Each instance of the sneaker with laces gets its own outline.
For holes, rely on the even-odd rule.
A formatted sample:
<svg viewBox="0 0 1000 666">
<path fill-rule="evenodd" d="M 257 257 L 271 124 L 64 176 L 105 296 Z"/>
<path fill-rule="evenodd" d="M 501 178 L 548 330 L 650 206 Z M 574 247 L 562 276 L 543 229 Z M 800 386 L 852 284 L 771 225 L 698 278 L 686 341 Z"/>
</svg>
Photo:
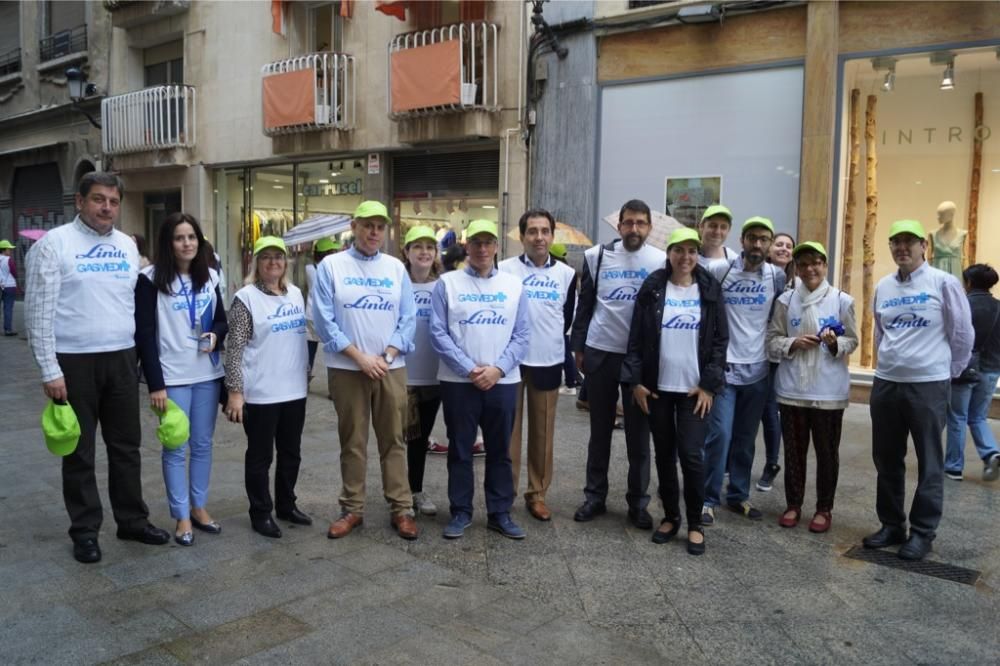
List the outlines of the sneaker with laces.
<svg viewBox="0 0 1000 666">
<path fill-rule="evenodd" d="M 760 478 L 755 486 L 758 491 L 765 492 L 772 490 L 774 480 L 781 469 L 780 465 L 776 464 L 766 464 Z"/>
<path fill-rule="evenodd" d="M 714 507 L 708 505 L 704 505 L 702 511 L 701 522 L 703 526 L 709 526 L 714 525 L 715 519 Z"/>
<path fill-rule="evenodd" d="M 461 513 L 454 515 L 443 531 L 442 536 L 447 539 L 456 539 L 462 537 L 466 528 L 471 525 L 471 516 Z"/>
<path fill-rule="evenodd" d="M 572 387 L 564 386 L 559 389 L 559 395 L 568 395 L 573 396 L 577 395 L 577 387 Z"/>
<path fill-rule="evenodd" d="M 753 506 L 749 501 L 743 501 L 743 502 L 727 504 L 727 508 L 735 512 L 743 515 L 749 519 L 755 521 L 759 521 L 762 519 L 763 515 L 761 511 Z"/>
<path fill-rule="evenodd" d="M 1000 475 L 1000 453 L 994 453 L 984 461 L 984 468 L 982 476 L 982 481 L 995 481 Z"/>
<path fill-rule="evenodd" d="M 485 456 L 486 454 L 485 448 L 483 440 L 480 439 L 475 442 L 472 451 L 473 456 Z"/>
<path fill-rule="evenodd" d="M 437 507 L 423 492 L 413 493 L 413 508 L 419 513 L 426 516 L 435 516 L 437 512 Z"/>
<path fill-rule="evenodd" d="M 432 437 L 428 439 L 428 447 L 427 449 L 428 453 L 437 454 L 448 454 L 448 446 L 440 443 L 434 438 Z"/>
<path fill-rule="evenodd" d="M 946 470 L 944 474 L 949 479 L 956 481 L 962 481 L 964 477 L 962 471 L 948 471 Z"/>
</svg>

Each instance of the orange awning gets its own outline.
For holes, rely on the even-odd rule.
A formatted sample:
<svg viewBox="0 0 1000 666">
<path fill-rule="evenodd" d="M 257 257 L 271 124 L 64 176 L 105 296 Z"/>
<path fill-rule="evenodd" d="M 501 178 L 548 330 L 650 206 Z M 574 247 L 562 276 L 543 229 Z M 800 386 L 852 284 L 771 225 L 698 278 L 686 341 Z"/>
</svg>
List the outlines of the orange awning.
<svg viewBox="0 0 1000 666">
<path fill-rule="evenodd" d="M 315 119 L 315 73 L 312 68 L 270 75 L 263 78 L 263 101 L 264 125 L 266 129 L 313 123 Z"/>
<path fill-rule="evenodd" d="M 398 51 L 391 53 L 391 108 L 393 113 L 461 103 L 461 43 L 458 39 Z"/>
<path fill-rule="evenodd" d="M 406 21 L 406 9 L 409 2 L 405 0 L 376 0 L 375 5 L 376 10 L 389 16 L 393 16 L 402 21 Z"/>
</svg>

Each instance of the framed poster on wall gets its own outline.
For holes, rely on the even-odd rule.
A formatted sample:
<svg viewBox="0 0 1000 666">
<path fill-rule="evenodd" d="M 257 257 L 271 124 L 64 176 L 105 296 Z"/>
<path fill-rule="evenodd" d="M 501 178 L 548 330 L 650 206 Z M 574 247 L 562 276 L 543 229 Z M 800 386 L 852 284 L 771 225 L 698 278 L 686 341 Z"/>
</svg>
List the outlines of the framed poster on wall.
<svg viewBox="0 0 1000 666">
<path fill-rule="evenodd" d="M 666 177 L 665 182 L 665 212 L 687 227 L 696 228 L 701 218 L 702 214 L 710 205 L 721 202 L 722 176 L 704 176 L 702 177 Z"/>
</svg>

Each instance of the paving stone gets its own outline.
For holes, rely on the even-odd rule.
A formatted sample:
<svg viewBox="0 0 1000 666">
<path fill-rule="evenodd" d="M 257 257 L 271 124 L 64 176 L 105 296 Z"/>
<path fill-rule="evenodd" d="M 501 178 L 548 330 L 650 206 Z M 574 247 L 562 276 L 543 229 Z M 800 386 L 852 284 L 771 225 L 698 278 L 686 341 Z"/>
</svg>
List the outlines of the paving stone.
<svg viewBox="0 0 1000 666">
<path fill-rule="evenodd" d="M 228 663 L 287 642 L 311 632 L 312 628 L 304 622 L 274 609 L 270 609 L 219 626 L 163 644 L 162 649 L 186 664 L 215 664 Z"/>
<path fill-rule="evenodd" d="M 480 666 L 498 666 L 507 663 L 486 653 L 462 640 L 447 630 L 440 631 L 422 631 L 418 634 L 407 638 L 390 647 L 376 651 L 352 662 L 352 666 L 410 666 L 414 664 L 436 664 L 442 666 L 465 666 L 469 664 Z"/>
</svg>

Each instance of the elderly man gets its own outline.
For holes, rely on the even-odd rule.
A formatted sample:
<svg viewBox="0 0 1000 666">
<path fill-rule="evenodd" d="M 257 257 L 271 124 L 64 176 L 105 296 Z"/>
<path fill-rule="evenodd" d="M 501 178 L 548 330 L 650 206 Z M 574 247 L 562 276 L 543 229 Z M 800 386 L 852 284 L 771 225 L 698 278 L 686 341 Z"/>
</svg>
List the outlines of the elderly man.
<svg viewBox="0 0 1000 666">
<path fill-rule="evenodd" d="M 629 463 L 626 499 L 629 519 L 639 529 L 652 529 L 652 519 L 646 508 L 649 502 L 650 450 L 648 421 L 634 401 L 629 387 L 621 382 L 621 369 L 625 354 L 636 296 L 642 283 L 652 273 L 666 265 L 666 253 L 645 243 L 652 228 L 649 206 L 640 200 L 630 200 L 620 208 L 618 230 L 620 237 L 607 244 L 594 246 L 586 251 L 577 314 L 573 326 L 571 340 L 578 368 L 585 373 L 589 397 L 590 431 L 586 473 L 585 500 L 573 516 L 576 521 L 587 522 L 606 512 L 611 441 L 619 392 L 623 400 L 627 454 Z"/>
<path fill-rule="evenodd" d="M 557 261 L 550 252 L 556 226 L 554 217 L 547 210 L 533 209 L 523 214 L 519 221 L 520 238 L 525 251 L 522 255 L 504 260 L 498 270 L 514 275 L 521 282 L 529 313 L 530 345 L 521 367 L 522 381 L 517 387 L 516 412 L 510 450 L 513 467 L 514 491 L 517 492 L 521 458 L 523 403 L 526 394 L 528 431 L 527 462 L 528 481 L 525 499 L 529 513 L 539 521 L 551 520 L 551 512 L 545 503 L 545 497 L 552 480 L 554 435 L 556 410 L 565 356 L 564 337 L 572 320 L 575 301 L 575 272 L 567 264 Z"/>
<path fill-rule="evenodd" d="M 98 539 L 103 517 L 95 472 L 95 439 L 98 422 L 107 448 L 109 468 L 108 488 L 119 539 L 133 540 L 152 545 L 167 544 L 170 534 L 149 524 L 147 507 L 143 500 L 140 470 L 140 430 L 135 341 L 135 287 L 138 279 L 139 253 L 131 237 L 115 229 L 124 188 L 118 176 L 94 171 L 81 178 L 75 200 L 78 215 L 71 223 L 55 228 L 33 246 L 27 257 L 26 325 L 32 353 L 41 370 L 44 391 L 53 401 L 69 401 L 81 426 L 81 435 L 75 451 L 62 459 L 63 498 L 71 521 L 69 534 L 74 543 L 73 552 L 76 561 L 92 564 L 102 559 Z"/>
<path fill-rule="evenodd" d="M 364 201 L 357 207 L 351 226 L 355 241 L 351 249 L 324 257 L 318 268 L 312 297 L 314 326 L 324 350 L 338 422 L 342 481 L 341 514 L 329 527 L 328 538 L 342 538 L 363 523 L 369 426 L 374 426 L 381 464 L 383 492 L 391 507 L 391 526 L 406 540 L 416 539 L 419 533 L 413 517 L 411 492 L 408 484 L 403 430 L 407 403 L 406 375 L 404 355 L 413 349 L 415 306 L 412 285 L 401 261 L 380 251 L 390 220 L 386 207 L 378 201 Z"/>
<path fill-rule="evenodd" d="M 876 509 L 882 528 L 862 540 L 866 548 L 878 548 L 903 543 L 897 555 L 906 560 L 922 560 L 930 551 L 943 510 L 943 460 L 942 431 L 946 423 L 951 378 L 958 376 L 968 364 L 975 337 L 968 300 L 957 278 L 926 263 L 927 235 L 918 220 L 899 220 L 890 227 L 889 246 L 898 270 L 877 283 L 874 301 L 875 340 L 878 359 L 870 399 L 872 427 L 873 458 L 877 471 Z M 908 517 L 904 508 L 907 437 L 912 436 L 918 467 L 917 487 Z M 907 517 L 910 523 L 909 538 L 906 529 Z"/>
</svg>

